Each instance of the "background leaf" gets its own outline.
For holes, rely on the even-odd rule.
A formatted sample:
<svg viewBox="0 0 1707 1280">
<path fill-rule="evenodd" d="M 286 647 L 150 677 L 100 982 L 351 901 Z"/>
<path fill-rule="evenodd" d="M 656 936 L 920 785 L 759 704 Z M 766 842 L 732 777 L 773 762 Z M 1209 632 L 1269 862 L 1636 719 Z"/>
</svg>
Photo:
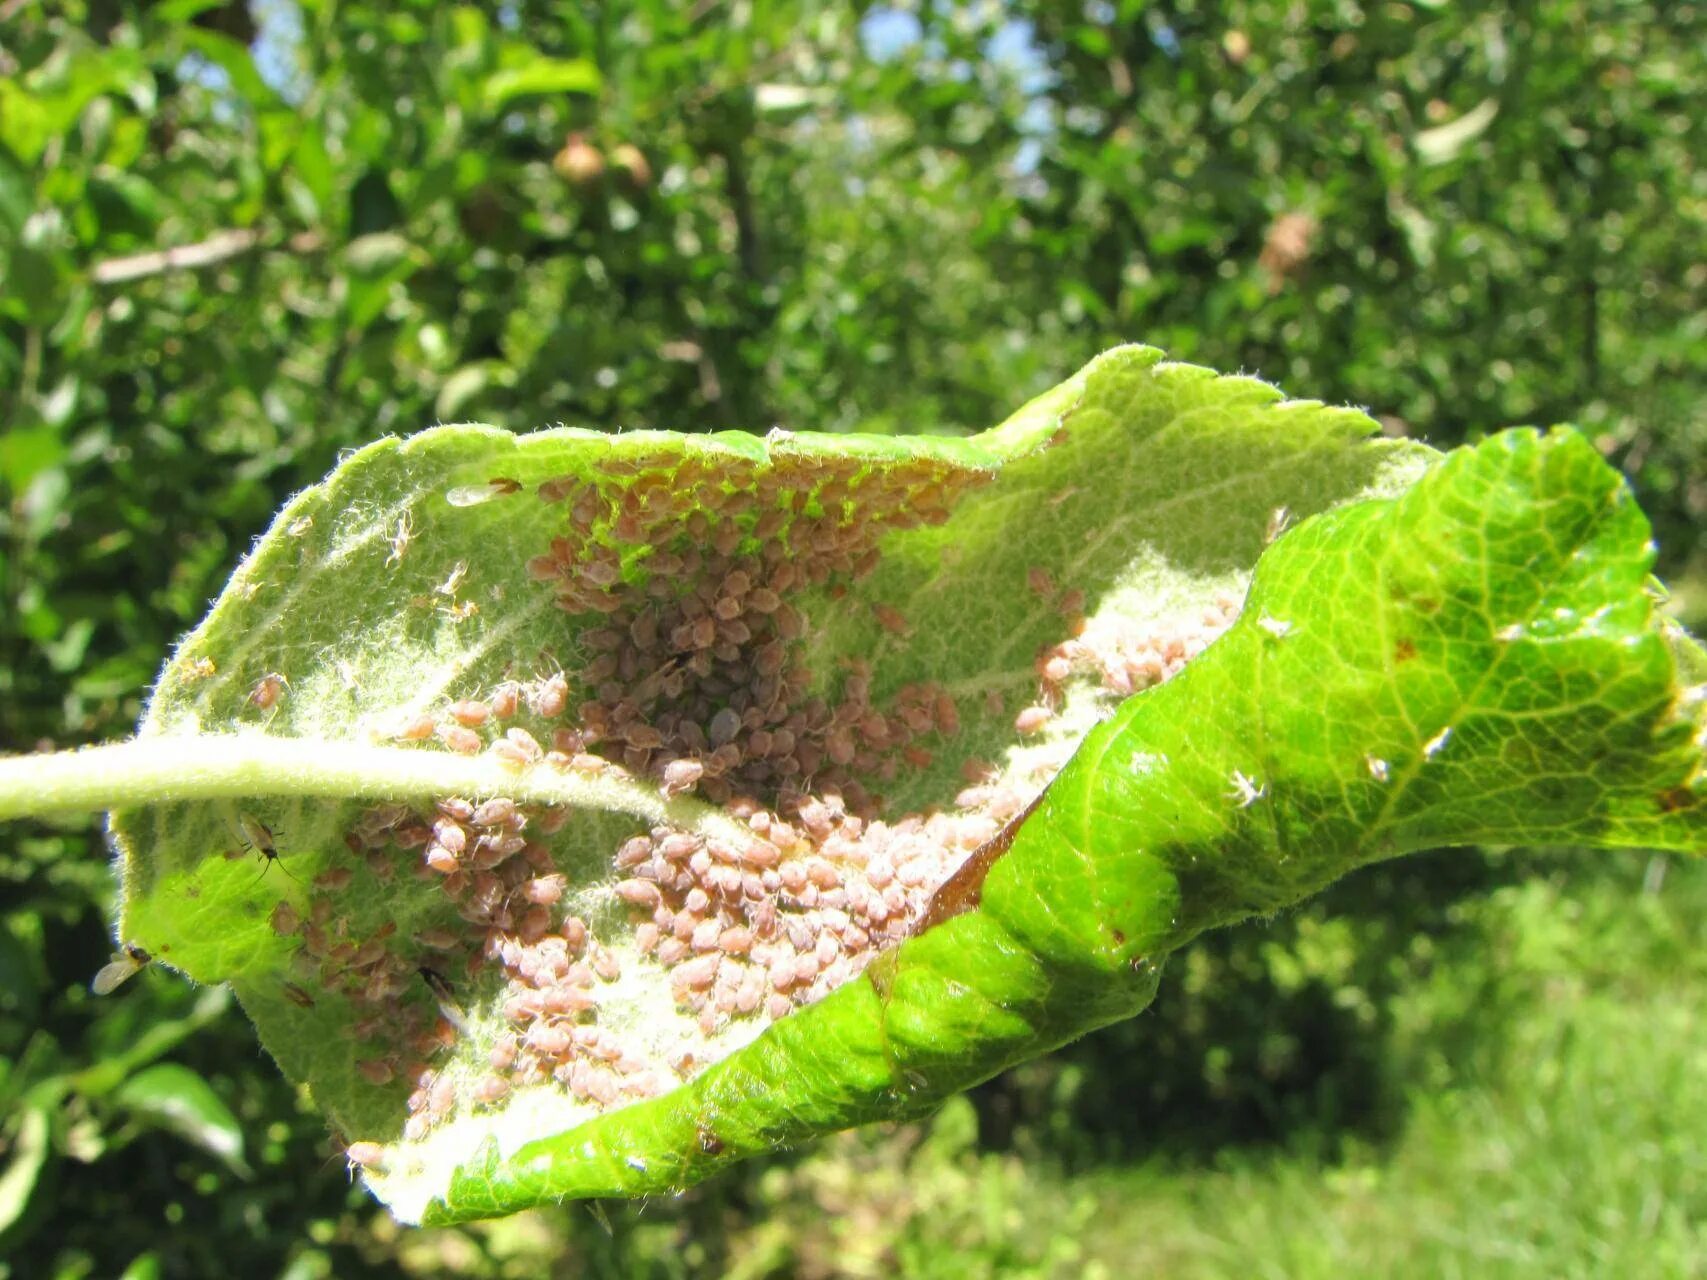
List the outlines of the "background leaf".
<svg viewBox="0 0 1707 1280">
<path fill-rule="evenodd" d="M 204 1079 L 189 1069 L 175 1063 L 158 1063 L 128 1078 L 115 1092 L 112 1100 L 136 1117 L 170 1131 L 211 1153 L 241 1177 L 253 1176 L 244 1159 L 244 1136 L 237 1118 Z"/>
</svg>

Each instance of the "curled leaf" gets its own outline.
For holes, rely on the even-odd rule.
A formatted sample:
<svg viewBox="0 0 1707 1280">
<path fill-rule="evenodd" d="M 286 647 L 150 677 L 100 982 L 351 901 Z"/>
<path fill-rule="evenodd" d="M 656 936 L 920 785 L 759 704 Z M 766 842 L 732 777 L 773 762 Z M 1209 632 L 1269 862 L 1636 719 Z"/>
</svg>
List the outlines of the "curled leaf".
<svg viewBox="0 0 1707 1280">
<path fill-rule="evenodd" d="M 1593 839 L 1699 847 L 1696 765 L 1668 643 L 1650 622 L 1645 526 L 1614 475 L 1575 437 L 1512 436 L 1428 471 L 1429 451 L 1371 437 L 1370 420 L 1129 348 L 1112 352 L 996 429 L 966 440 L 441 429 L 366 448 L 292 502 L 164 672 L 139 743 L 178 798 L 115 816 L 126 859 L 123 937 L 199 979 L 230 981 L 287 1074 L 310 1084 L 378 1193 L 407 1220 L 477 1217 L 567 1196 L 638 1194 L 685 1186 L 732 1159 L 865 1119 L 913 1115 L 1006 1065 L 1143 1007 L 1166 954 L 1201 929 L 1287 904 L 1358 864 L 1427 843 L 1488 838 Z M 1583 763 L 1611 750 L 1619 767 L 1602 775 Z"/>
</svg>

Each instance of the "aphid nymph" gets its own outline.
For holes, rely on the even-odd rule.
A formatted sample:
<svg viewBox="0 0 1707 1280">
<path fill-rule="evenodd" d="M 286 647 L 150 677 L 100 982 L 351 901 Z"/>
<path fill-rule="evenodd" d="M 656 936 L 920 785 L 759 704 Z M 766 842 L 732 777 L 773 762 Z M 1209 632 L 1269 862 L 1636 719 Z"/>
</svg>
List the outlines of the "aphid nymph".
<svg viewBox="0 0 1707 1280">
<path fill-rule="evenodd" d="M 269 711 L 274 709 L 288 686 L 288 681 L 281 673 L 273 672 L 265 675 L 253 686 L 247 700 L 260 711 Z"/>
<path fill-rule="evenodd" d="M 413 540 L 414 530 L 411 511 L 405 510 L 398 520 L 395 531 L 386 539 L 391 549 L 385 564 L 390 566 L 400 562 L 406 554 Z"/>
</svg>

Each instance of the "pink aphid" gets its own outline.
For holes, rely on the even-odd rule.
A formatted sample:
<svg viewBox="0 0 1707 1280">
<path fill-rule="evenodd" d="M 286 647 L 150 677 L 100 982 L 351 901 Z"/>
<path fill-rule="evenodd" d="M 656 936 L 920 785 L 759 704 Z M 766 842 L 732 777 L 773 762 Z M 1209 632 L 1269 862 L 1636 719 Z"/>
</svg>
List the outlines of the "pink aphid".
<svg viewBox="0 0 1707 1280">
<path fill-rule="evenodd" d="M 258 709 L 264 711 L 273 709 L 279 702 L 288 686 L 288 681 L 281 674 L 274 672 L 264 676 L 252 687 L 248 698 L 249 702 Z"/>
<path fill-rule="evenodd" d="M 425 864 L 433 870 L 444 875 L 448 875 L 458 870 L 460 866 L 457 856 L 436 842 L 428 845 L 425 856 Z"/>
<path fill-rule="evenodd" d="M 570 916 L 563 924 L 563 941 L 568 943 L 570 951 L 577 952 L 587 945 L 587 922 L 578 916 Z"/>
<path fill-rule="evenodd" d="M 469 819 L 474 825 L 485 827 L 493 827 L 510 824 L 516 816 L 517 807 L 514 801 L 505 797 L 497 797 L 484 802 L 474 808 Z"/>
<path fill-rule="evenodd" d="M 615 895 L 631 905 L 648 908 L 655 908 L 661 901 L 661 894 L 657 885 L 647 880 L 631 879 L 619 882 L 614 889 Z"/>
<path fill-rule="evenodd" d="M 447 748 L 459 754 L 471 755 L 478 753 L 482 745 L 480 736 L 471 729 L 456 724 L 440 723 L 436 730 L 438 736 Z"/>
<path fill-rule="evenodd" d="M 364 1169 L 375 1168 L 383 1162 L 384 1149 L 380 1144 L 369 1141 L 350 1142 L 345 1149 L 344 1154 L 352 1168 L 359 1167 Z"/>
<path fill-rule="evenodd" d="M 910 633 L 911 628 L 904 614 L 892 606 L 880 603 L 873 606 L 873 614 L 881 628 L 895 635 L 904 636 Z"/>
<path fill-rule="evenodd" d="M 523 894 L 530 903 L 549 906 L 559 901 L 566 889 L 567 881 L 565 876 L 560 873 L 532 878 L 523 885 Z"/>
<path fill-rule="evenodd" d="M 558 1057 L 567 1054 L 572 1049 L 572 1042 L 569 1030 L 557 1023 L 542 1022 L 536 1024 L 529 1030 L 524 1039 L 524 1044 L 531 1049 L 548 1057 Z"/>
<path fill-rule="evenodd" d="M 1027 736 L 1040 732 L 1053 718 L 1053 713 L 1046 707 L 1034 705 L 1026 708 L 1017 715 L 1014 724 L 1015 732 Z"/>
<path fill-rule="evenodd" d="M 493 715 L 500 719 L 508 719 L 516 714 L 520 689 L 515 682 L 506 682 L 499 685 L 492 695 L 490 702 Z"/>
<path fill-rule="evenodd" d="M 704 765 L 699 761 L 685 758 L 670 761 L 664 767 L 662 781 L 665 794 L 671 796 L 690 790 L 698 784 L 705 771 Z"/>
<path fill-rule="evenodd" d="M 491 707 L 483 701 L 468 699 L 453 703 L 448 709 L 449 715 L 460 724 L 470 728 L 474 728 L 484 724 L 491 715 Z"/>
<path fill-rule="evenodd" d="M 530 711 L 543 718 L 553 718 L 562 714 L 566 708 L 569 690 L 567 680 L 563 674 L 557 673 L 533 686 L 527 691 L 527 699 Z"/>
<path fill-rule="evenodd" d="M 435 721 L 431 715 L 423 713 L 415 716 L 401 723 L 393 736 L 398 739 L 408 741 L 421 741 L 434 735 Z"/>
</svg>

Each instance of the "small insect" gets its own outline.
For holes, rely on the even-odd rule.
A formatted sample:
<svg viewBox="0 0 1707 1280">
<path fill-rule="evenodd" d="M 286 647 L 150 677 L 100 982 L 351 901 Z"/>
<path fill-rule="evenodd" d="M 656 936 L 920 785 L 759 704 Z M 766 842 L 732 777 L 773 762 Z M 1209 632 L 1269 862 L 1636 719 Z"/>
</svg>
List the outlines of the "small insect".
<svg viewBox="0 0 1707 1280">
<path fill-rule="evenodd" d="M 237 822 L 240 833 L 240 849 L 226 851 L 227 860 L 235 860 L 250 852 L 259 853 L 264 861 L 260 876 L 264 876 L 271 865 L 277 862 L 288 877 L 295 879 L 283 866 L 281 855 L 277 851 L 274 833 L 266 824 L 250 813 L 244 812 L 238 814 Z"/>
<path fill-rule="evenodd" d="M 312 1008 L 315 1002 L 312 996 L 301 987 L 293 983 L 285 982 L 282 988 L 285 997 L 294 1004 L 302 1008 Z"/>
<path fill-rule="evenodd" d="M 397 520 L 397 529 L 385 540 L 391 544 L 391 554 L 385 557 L 386 567 L 401 563 L 404 556 L 409 555 L 409 544 L 415 540 L 415 517 L 406 510 Z"/>
<path fill-rule="evenodd" d="M 464 561 L 459 561 L 454 566 L 444 582 L 434 589 L 437 594 L 454 598 L 468 573 L 468 564 Z"/>
<path fill-rule="evenodd" d="M 282 675 L 274 671 L 264 676 L 253 686 L 247 700 L 260 711 L 268 711 L 275 708 L 290 682 Z"/>
<path fill-rule="evenodd" d="M 430 966 L 419 966 L 418 972 L 430 990 L 444 1019 L 459 1031 L 468 1034 L 468 1028 L 464 1012 L 456 1000 L 454 991 L 448 979 Z"/>
<path fill-rule="evenodd" d="M 1235 770 L 1231 778 L 1232 788 L 1229 797 L 1237 802 L 1239 809 L 1248 808 L 1258 801 L 1267 798 L 1269 793 L 1267 785 L 1258 783 L 1255 779 L 1248 777 L 1240 771 Z"/>
<path fill-rule="evenodd" d="M 446 492 L 446 499 L 449 504 L 456 507 L 476 506 L 501 496 L 507 496 L 520 491 L 523 487 L 520 482 L 512 478 L 499 476 L 491 478 L 484 484 L 460 486 Z"/>
<path fill-rule="evenodd" d="M 1019 734 L 1028 736 L 1040 732 L 1053 717 L 1053 713 L 1046 707 L 1033 705 L 1023 709 L 1016 718 L 1014 724 L 1015 729 Z"/>
<path fill-rule="evenodd" d="M 344 1154 L 352 1171 L 357 1168 L 367 1169 L 382 1165 L 385 1150 L 380 1144 L 369 1141 L 358 1141 L 347 1144 Z"/>
<path fill-rule="evenodd" d="M 98 996 L 108 995 L 147 965 L 151 960 L 150 954 L 143 948 L 134 944 L 125 944 L 121 950 L 115 952 L 110 962 L 98 971 L 91 983 L 91 991 Z"/>
<path fill-rule="evenodd" d="M 212 658 L 201 656 L 193 660 L 189 667 L 186 678 L 197 680 L 211 678 L 218 670 Z"/>
<path fill-rule="evenodd" d="M 873 606 L 872 612 L 881 627 L 892 634 L 905 636 L 912 630 L 903 613 L 892 606 L 882 603 Z"/>
</svg>

